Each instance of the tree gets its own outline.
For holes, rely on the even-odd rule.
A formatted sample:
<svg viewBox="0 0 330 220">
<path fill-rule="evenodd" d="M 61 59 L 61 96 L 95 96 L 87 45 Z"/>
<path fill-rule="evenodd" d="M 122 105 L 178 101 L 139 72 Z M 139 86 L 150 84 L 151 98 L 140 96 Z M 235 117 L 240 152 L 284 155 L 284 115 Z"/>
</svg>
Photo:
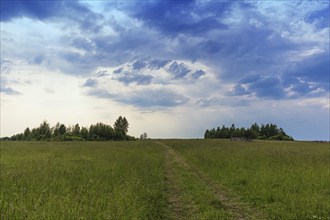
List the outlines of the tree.
<svg viewBox="0 0 330 220">
<path fill-rule="evenodd" d="M 42 121 L 44 122 L 40 124 L 39 128 L 37 128 L 37 140 L 45 140 L 50 139 L 51 135 L 51 130 L 50 126 L 47 121 Z"/>
<path fill-rule="evenodd" d="M 144 133 L 140 135 L 140 139 L 142 140 L 146 140 L 147 138 L 147 133 L 145 131 Z"/>
<path fill-rule="evenodd" d="M 52 128 L 53 132 L 53 135 L 56 137 L 60 136 L 59 135 L 59 130 L 60 124 L 58 121 L 55 126 Z"/>
<path fill-rule="evenodd" d="M 30 127 L 27 127 L 24 132 L 24 138 L 25 140 L 29 140 L 30 138 L 31 132 L 29 128 Z"/>
<path fill-rule="evenodd" d="M 81 137 L 85 139 L 86 141 L 88 139 L 89 133 L 88 129 L 84 127 L 82 127 L 80 131 L 80 133 Z"/>
<path fill-rule="evenodd" d="M 80 134 L 80 128 L 79 124 L 76 124 L 73 128 L 72 134 L 75 136 L 79 136 Z"/>
<path fill-rule="evenodd" d="M 121 116 L 119 116 L 119 118 L 115 121 L 114 125 L 114 129 L 116 133 L 123 134 L 121 135 L 126 136 L 126 134 L 128 131 L 129 124 L 126 118 Z"/>
<path fill-rule="evenodd" d="M 66 134 L 67 130 L 66 126 L 63 124 L 62 123 L 59 127 L 58 132 L 58 134 L 62 136 L 62 135 Z"/>
<path fill-rule="evenodd" d="M 84 140 L 135 140 L 135 137 L 127 135 L 129 124 L 125 117 L 120 116 L 114 123 L 115 129 L 108 125 L 100 122 L 94 125 L 92 125 L 88 128 L 84 127 L 80 127 L 78 123 L 73 126 L 68 126 L 68 127 L 63 124 L 57 123 L 54 127 L 50 127 L 47 121 L 43 121 L 37 128 L 29 129 L 31 128 L 26 128 L 23 133 L 16 134 L 10 137 L 4 138 L 0 138 L 0 140 L 14 140 L 12 141 L 21 140 L 27 140 L 44 141 L 48 140 L 61 141 Z M 143 136 L 146 140 L 148 134 L 144 133 Z"/>
<path fill-rule="evenodd" d="M 204 136 L 205 139 L 210 138 L 227 138 L 236 137 L 240 138 L 253 139 L 257 138 L 257 139 L 280 140 L 291 140 L 293 141 L 294 139 L 286 134 L 283 129 L 278 127 L 277 125 L 269 123 L 265 125 L 263 124 L 262 123 L 260 127 L 258 124 L 255 123 L 250 126 L 250 128 L 236 128 L 234 124 L 233 124 L 229 127 L 225 127 L 224 125 L 220 128 L 221 127 L 214 128 L 209 130 L 209 129 L 206 130 Z"/>
</svg>

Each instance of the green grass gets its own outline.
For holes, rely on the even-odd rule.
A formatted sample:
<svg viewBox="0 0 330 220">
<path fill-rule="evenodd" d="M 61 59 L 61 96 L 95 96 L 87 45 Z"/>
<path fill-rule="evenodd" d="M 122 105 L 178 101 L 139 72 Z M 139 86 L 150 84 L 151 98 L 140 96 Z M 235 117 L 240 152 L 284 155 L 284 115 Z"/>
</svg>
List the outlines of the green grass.
<svg viewBox="0 0 330 220">
<path fill-rule="evenodd" d="M 0 150 L 0 219 L 147 219 L 235 219 L 234 213 L 216 196 L 215 189 L 224 189 L 225 194 L 235 199 L 244 207 L 253 207 L 269 219 L 330 219 L 330 149 L 328 143 L 254 141 L 250 142 L 232 142 L 228 140 L 160 140 L 173 149 L 169 152 L 165 147 L 152 141 L 118 142 L 1 142 Z M 211 180 L 222 187 L 215 187 L 207 180 Z"/>
<path fill-rule="evenodd" d="M 294 142 L 270 142 L 264 141 L 242 142 L 234 142 L 227 140 L 179 140 L 172 140 L 163 142 L 174 148 L 188 161 L 193 164 L 219 183 L 225 186 L 232 194 L 236 195 L 243 201 L 251 206 L 255 206 L 266 214 L 268 219 L 330 219 L 330 149 L 328 143 Z"/>
<path fill-rule="evenodd" d="M 161 219 L 166 215 L 167 206 L 164 181 L 163 164 L 164 157 L 162 148 L 152 143 L 144 144 L 140 142 L 74 142 L 66 143 L 46 142 L 42 143 L 38 142 L 33 143 L 27 142 L 2 142 L 1 147 L 1 190 L 0 201 L 1 219 Z"/>
</svg>

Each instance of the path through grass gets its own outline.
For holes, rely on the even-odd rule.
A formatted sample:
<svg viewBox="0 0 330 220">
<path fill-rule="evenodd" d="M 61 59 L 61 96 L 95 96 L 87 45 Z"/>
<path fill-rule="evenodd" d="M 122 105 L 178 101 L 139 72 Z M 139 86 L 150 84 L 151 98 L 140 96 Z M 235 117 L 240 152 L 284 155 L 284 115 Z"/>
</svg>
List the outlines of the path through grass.
<svg viewBox="0 0 330 220">
<path fill-rule="evenodd" d="M 0 219 L 154 219 L 231 219 L 330 219 L 330 174 L 329 170 L 330 158 L 329 143 L 277 142 L 256 141 L 243 143 L 226 140 L 161 140 L 157 142 L 150 141 L 120 142 L 1 142 L 0 151 Z"/>
<path fill-rule="evenodd" d="M 199 169 L 219 185 L 223 185 L 229 191 L 231 195 L 236 195 L 243 202 L 260 210 L 266 214 L 268 219 L 330 219 L 330 148 L 329 143 L 295 142 L 274 142 L 264 141 L 242 142 L 234 142 L 227 140 L 164 140 L 163 143 L 174 148 L 178 152 L 191 164 Z"/>
</svg>

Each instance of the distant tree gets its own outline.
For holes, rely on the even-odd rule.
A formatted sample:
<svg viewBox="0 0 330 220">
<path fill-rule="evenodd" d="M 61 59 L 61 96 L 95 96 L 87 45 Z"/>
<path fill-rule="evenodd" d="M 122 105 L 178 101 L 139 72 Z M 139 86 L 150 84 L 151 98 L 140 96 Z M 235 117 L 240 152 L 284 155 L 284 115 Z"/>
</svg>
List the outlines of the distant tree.
<svg viewBox="0 0 330 220">
<path fill-rule="evenodd" d="M 89 138 L 92 140 L 108 140 L 115 139 L 114 130 L 110 125 L 108 125 L 104 124 L 100 122 L 95 125 L 91 125 L 89 129 Z"/>
<path fill-rule="evenodd" d="M 58 134 L 62 136 L 62 135 L 66 134 L 67 130 L 66 126 L 64 124 L 60 124 L 59 128 L 58 129 Z"/>
<path fill-rule="evenodd" d="M 128 130 L 129 124 L 126 118 L 121 116 L 120 115 L 116 121 L 115 121 L 114 125 L 114 129 L 117 134 L 122 135 L 125 137 L 127 132 L 128 132 Z"/>
<path fill-rule="evenodd" d="M 204 138 L 207 139 L 211 138 L 210 135 L 210 131 L 207 129 L 204 134 Z"/>
<path fill-rule="evenodd" d="M 27 127 L 24 132 L 24 136 L 23 134 L 24 138 L 24 140 L 29 140 L 31 135 L 31 131 L 30 131 L 29 127 Z"/>
<path fill-rule="evenodd" d="M 140 139 L 142 140 L 146 140 L 148 137 L 146 132 L 144 132 L 144 133 L 140 135 Z"/>
<path fill-rule="evenodd" d="M 26 128 L 23 133 L 16 134 L 10 137 L 0 138 L 0 140 L 14 140 L 12 141 L 21 140 L 34 140 L 38 141 L 45 140 L 70 141 L 75 140 L 135 140 L 135 137 L 127 135 L 129 124 L 125 117 L 120 116 L 115 122 L 114 125 L 115 129 L 108 125 L 100 122 L 94 125 L 90 125 L 90 128 L 82 127 L 82 128 L 77 124 L 73 126 L 68 126 L 67 128 L 64 124 L 56 123 L 55 127 L 50 127 L 47 121 L 43 121 L 37 128 L 29 129 L 31 128 Z M 147 138 L 146 132 L 143 137 Z"/>
<path fill-rule="evenodd" d="M 51 130 L 50 126 L 47 121 L 43 121 L 40 125 L 38 129 L 37 127 L 37 140 L 47 140 L 51 138 Z"/>
<path fill-rule="evenodd" d="M 269 123 L 265 125 L 263 124 L 262 123 L 260 127 L 258 124 L 255 123 L 250 126 L 250 128 L 236 128 L 234 124 L 233 124 L 229 127 L 222 126 L 221 128 L 219 127 L 211 129 L 212 130 L 207 129 L 204 134 L 204 138 L 227 138 L 238 137 L 248 139 L 257 139 L 280 140 L 293 140 L 293 138 L 287 135 L 281 127 L 280 129 L 277 125 Z"/>
<path fill-rule="evenodd" d="M 55 126 L 52 128 L 53 134 L 53 136 L 58 137 L 59 135 L 59 130 L 60 124 L 58 121 Z"/>
<path fill-rule="evenodd" d="M 82 127 L 80 131 L 80 135 L 83 139 L 87 140 L 89 136 L 89 132 L 87 128 L 83 127 Z"/>
<path fill-rule="evenodd" d="M 72 135 L 76 136 L 80 136 L 80 128 L 79 124 L 77 124 L 73 127 L 72 134 Z"/>
</svg>

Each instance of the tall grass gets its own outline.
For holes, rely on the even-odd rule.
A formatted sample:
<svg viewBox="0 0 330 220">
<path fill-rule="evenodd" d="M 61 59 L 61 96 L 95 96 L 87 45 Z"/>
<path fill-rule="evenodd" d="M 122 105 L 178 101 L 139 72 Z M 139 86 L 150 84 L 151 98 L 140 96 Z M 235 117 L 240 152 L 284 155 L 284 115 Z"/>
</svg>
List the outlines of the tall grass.
<svg viewBox="0 0 330 220">
<path fill-rule="evenodd" d="M 237 195 L 245 202 L 257 207 L 262 210 L 267 214 L 269 219 L 330 219 L 330 177 L 329 173 L 330 165 L 330 149 L 328 143 L 292 142 L 273 142 L 265 141 L 243 142 L 234 142 L 226 140 L 173 140 L 164 142 L 178 151 L 190 162 L 202 170 L 213 179 L 228 188 L 232 193 Z"/>
<path fill-rule="evenodd" d="M 124 142 L 1 142 L 0 151 L 0 219 L 147 219 L 232 219 L 235 213 L 228 209 L 228 204 L 222 204 L 214 190 L 214 183 L 226 187 L 226 194 L 243 201 L 242 207 L 254 207 L 269 219 L 330 219 L 330 167 L 330 149 L 328 143 L 254 141 L 250 142 L 234 142 L 227 140 L 160 140 L 173 149 L 148 141 Z"/>
<path fill-rule="evenodd" d="M 163 219 L 167 212 L 167 204 L 163 169 L 164 155 L 161 147 L 152 143 L 140 142 L 72 142 L 68 143 L 44 142 L 1 142 L 1 154 L 0 205 L 1 219 Z"/>
</svg>

